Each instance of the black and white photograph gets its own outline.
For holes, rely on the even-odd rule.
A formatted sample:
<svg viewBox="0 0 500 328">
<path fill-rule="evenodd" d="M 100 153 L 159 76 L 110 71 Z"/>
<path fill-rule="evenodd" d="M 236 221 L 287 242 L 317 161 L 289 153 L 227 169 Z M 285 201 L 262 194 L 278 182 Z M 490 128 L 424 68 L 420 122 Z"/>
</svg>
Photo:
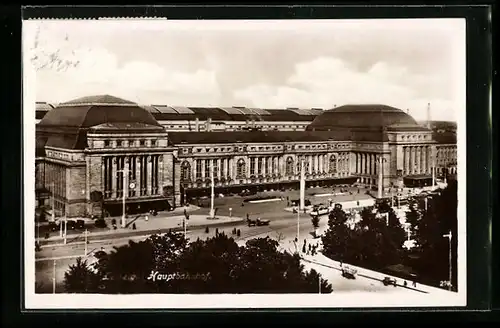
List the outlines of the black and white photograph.
<svg viewBox="0 0 500 328">
<path fill-rule="evenodd" d="M 466 306 L 466 134 L 466 20 L 462 19 L 185 20 L 123 19 L 31 19 L 23 21 L 24 229 L 24 274 L 26 309 L 90 309 L 275 308 L 440 307 Z"/>
</svg>

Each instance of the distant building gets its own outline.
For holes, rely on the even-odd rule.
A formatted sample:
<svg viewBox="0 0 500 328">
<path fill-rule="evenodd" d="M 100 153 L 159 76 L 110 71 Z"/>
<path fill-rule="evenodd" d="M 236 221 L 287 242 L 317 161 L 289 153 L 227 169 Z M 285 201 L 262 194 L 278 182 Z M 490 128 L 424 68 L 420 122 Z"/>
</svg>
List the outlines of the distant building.
<svg viewBox="0 0 500 328">
<path fill-rule="evenodd" d="M 36 185 L 54 195 L 56 212 L 70 217 L 108 214 L 121 215 L 122 192 L 126 192 L 127 213 L 145 212 L 150 209 L 160 210 L 183 204 L 186 199 L 208 194 L 211 184 L 211 170 L 213 170 L 216 193 L 234 193 L 246 189 L 262 190 L 267 189 L 297 188 L 299 183 L 298 162 L 303 158 L 306 162 L 307 186 L 331 186 L 355 183 L 376 188 L 401 187 L 405 185 L 418 186 L 431 184 L 432 167 L 438 167 L 438 172 L 456 172 L 456 141 L 451 134 L 445 138 L 420 125 L 404 111 L 384 105 L 348 105 L 312 114 L 290 109 L 275 114 L 272 110 L 251 109 L 253 114 L 236 114 L 236 110 L 249 113 L 250 109 L 224 109 L 177 108 L 163 121 L 149 108 L 111 96 L 91 96 L 60 104 L 48 110 L 37 126 Z M 173 129 L 162 123 L 185 117 L 190 117 L 177 125 L 189 125 L 191 130 Z M 278 127 L 284 122 L 290 126 L 301 126 L 294 130 Z M 242 122 L 243 128 L 231 131 Z M 379 172 L 383 173 L 380 186 Z"/>
</svg>

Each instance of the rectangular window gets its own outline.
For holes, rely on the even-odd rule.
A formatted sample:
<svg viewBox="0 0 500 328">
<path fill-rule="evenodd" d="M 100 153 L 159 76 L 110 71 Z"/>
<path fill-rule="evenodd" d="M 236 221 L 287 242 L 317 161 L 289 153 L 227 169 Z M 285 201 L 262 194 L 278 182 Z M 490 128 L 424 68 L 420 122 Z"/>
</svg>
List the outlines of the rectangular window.
<svg viewBox="0 0 500 328">
<path fill-rule="evenodd" d="M 198 160 L 200 159 L 196 160 L 196 177 L 197 179 L 201 179 L 202 177 L 202 160 Z"/>
<path fill-rule="evenodd" d="M 255 175 L 256 174 L 255 170 L 255 166 L 256 158 L 254 157 L 252 158 L 250 158 L 250 173 L 251 175 Z"/>
<path fill-rule="evenodd" d="M 209 159 L 206 159 L 205 162 L 205 178 L 210 178 L 211 174 L 210 176 L 210 164 L 211 164 Z"/>
<path fill-rule="evenodd" d="M 263 174 L 263 160 L 262 158 L 258 158 L 258 172 L 259 176 L 261 174 Z"/>
<path fill-rule="evenodd" d="M 219 175 L 217 163 L 217 159 L 213 159 L 212 162 L 212 168 L 214 177 L 218 177 Z"/>
</svg>

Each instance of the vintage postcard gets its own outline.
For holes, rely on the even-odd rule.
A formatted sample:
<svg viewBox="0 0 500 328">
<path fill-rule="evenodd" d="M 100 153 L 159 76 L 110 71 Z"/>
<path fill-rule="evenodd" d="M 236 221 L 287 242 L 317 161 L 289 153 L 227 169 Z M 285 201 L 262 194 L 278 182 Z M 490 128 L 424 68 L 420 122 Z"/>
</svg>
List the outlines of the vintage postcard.
<svg viewBox="0 0 500 328">
<path fill-rule="evenodd" d="M 25 197 L 25 305 L 27 309 L 98 308 L 309 308 L 466 306 L 465 102 L 466 98 L 465 19 L 339 20 L 229 20 L 105 19 L 101 20 L 23 20 L 23 69 Z"/>
</svg>

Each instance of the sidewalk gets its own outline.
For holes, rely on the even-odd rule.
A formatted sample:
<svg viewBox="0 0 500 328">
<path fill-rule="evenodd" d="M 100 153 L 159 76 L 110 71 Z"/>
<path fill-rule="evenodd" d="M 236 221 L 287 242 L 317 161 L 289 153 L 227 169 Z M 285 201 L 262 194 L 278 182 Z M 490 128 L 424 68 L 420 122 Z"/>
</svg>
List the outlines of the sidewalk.
<svg viewBox="0 0 500 328">
<path fill-rule="evenodd" d="M 353 269 L 357 270 L 357 275 L 363 277 L 376 280 L 381 281 L 386 277 L 388 277 L 396 280 L 396 286 L 424 293 L 431 294 L 451 295 L 452 292 L 439 288 L 425 285 L 418 283 L 414 288 L 411 281 L 407 281 L 408 285 L 405 287 L 403 283 L 404 279 L 386 274 L 363 268 L 348 264 L 349 263 L 343 263 L 342 266 L 347 266 Z M 302 253 L 300 255 L 303 260 L 307 262 L 316 264 L 333 269 L 341 271 L 341 266 L 340 262 L 330 259 L 320 252 L 315 255 L 309 255 Z"/>
<path fill-rule="evenodd" d="M 340 262 L 331 259 L 322 254 L 322 245 L 321 238 L 314 238 L 308 234 L 300 238 L 299 242 L 300 250 L 300 255 L 303 261 L 322 266 L 326 268 L 341 271 Z M 423 293 L 437 295 L 435 294 L 448 296 L 456 294 L 447 290 L 435 287 L 424 285 L 417 282 L 416 288 L 412 286 L 412 281 L 407 281 L 408 285 L 404 287 L 404 279 L 375 271 L 351 265 L 347 263 L 343 263 L 342 265 L 357 270 L 359 276 L 379 281 L 381 282 L 386 276 L 396 280 L 397 287 L 399 287 L 418 292 Z M 318 244 L 318 253 L 315 255 L 309 255 L 301 252 L 304 239 L 306 240 L 307 244 Z M 280 249 L 291 253 L 295 252 L 295 243 L 293 242 L 293 238 L 287 238 L 280 243 Z M 325 220 L 321 220 L 317 233 L 320 235 L 324 234 L 328 228 L 328 224 Z"/>
<path fill-rule="evenodd" d="M 185 209 L 188 213 L 192 213 L 199 210 L 201 208 L 195 205 L 190 205 L 186 207 L 182 206 L 183 207 L 177 207 L 171 211 L 164 211 L 158 212 L 156 218 L 162 218 L 176 216 L 180 214 L 183 214 Z M 80 220 L 84 220 L 86 224 L 93 224 L 95 220 L 87 217 L 75 217 L 73 218 L 68 218 L 68 220 L 74 220 L 72 221 Z M 105 220 L 108 225 L 111 225 L 111 220 L 115 218 L 118 223 L 121 219 L 121 216 L 116 216 L 112 217 L 106 217 Z M 49 225 L 49 221 L 40 222 L 41 227 Z M 129 215 L 129 219 L 135 217 L 140 214 L 134 215 Z M 155 217 L 147 213 L 141 215 L 147 215 L 151 218 Z M 56 221 L 64 219 L 60 217 L 56 217 Z"/>
<path fill-rule="evenodd" d="M 184 215 L 176 215 L 178 216 L 160 217 L 149 216 L 147 222 L 144 216 L 135 221 L 136 225 L 135 231 L 131 226 L 125 228 L 118 227 L 115 231 L 109 223 L 109 227 L 98 231 L 88 232 L 87 240 L 93 240 L 118 238 L 122 237 L 135 236 L 166 232 L 170 230 L 178 231 L 183 229 Z M 192 214 L 187 222 L 187 227 L 197 227 L 201 228 L 207 226 L 235 224 L 245 220 L 240 217 L 217 216 L 217 219 L 210 219 L 205 215 L 194 215 Z M 57 234 L 46 239 L 41 239 L 41 245 L 47 245 L 62 244 L 64 239 Z M 84 232 L 67 236 L 67 244 L 78 242 L 84 242 Z"/>
</svg>

